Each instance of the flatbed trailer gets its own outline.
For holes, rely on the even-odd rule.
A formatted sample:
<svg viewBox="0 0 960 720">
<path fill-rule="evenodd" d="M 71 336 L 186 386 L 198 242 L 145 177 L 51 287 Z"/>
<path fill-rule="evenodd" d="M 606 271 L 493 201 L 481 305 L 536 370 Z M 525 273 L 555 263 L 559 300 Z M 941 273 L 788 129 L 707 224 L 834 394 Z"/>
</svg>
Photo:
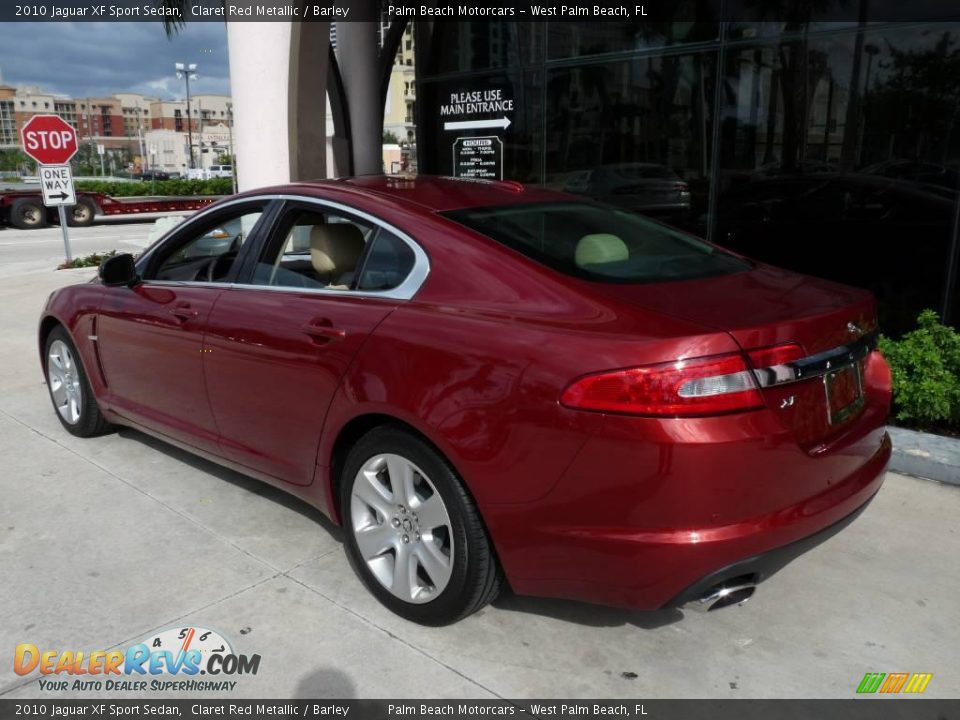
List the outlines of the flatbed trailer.
<svg viewBox="0 0 960 720">
<path fill-rule="evenodd" d="M 101 193 L 77 191 L 77 204 L 67 208 L 67 219 L 70 226 L 84 227 L 93 224 L 97 216 L 132 216 L 141 214 L 196 211 L 218 200 L 223 196 L 143 196 L 115 198 Z M 41 228 L 59 222 L 57 208 L 48 208 L 43 205 L 41 192 L 37 190 L 0 190 L 0 224 L 8 224 L 21 229 Z"/>
</svg>

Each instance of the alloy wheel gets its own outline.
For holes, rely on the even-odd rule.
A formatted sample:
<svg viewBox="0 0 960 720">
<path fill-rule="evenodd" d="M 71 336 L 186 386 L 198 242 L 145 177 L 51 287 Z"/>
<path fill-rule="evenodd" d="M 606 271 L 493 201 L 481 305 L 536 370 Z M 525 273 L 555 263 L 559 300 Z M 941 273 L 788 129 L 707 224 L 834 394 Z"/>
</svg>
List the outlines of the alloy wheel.
<svg viewBox="0 0 960 720">
<path fill-rule="evenodd" d="M 454 554 L 452 525 L 448 511 L 435 485 L 418 467 L 401 455 L 381 453 L 374 456 L 365 462 L 355 477 L 351 495 L 351 515 L 354 538 L 364 562 L 377 580 L 396 597 L 406 602 L 417 604 L 429 602 L 443 592 L 451 578 Z"/>
<path fill-rule="evenodd" d="M 73 426 L 79 422 L 83 408 L 83 391 L 79 368 L 69 347 L 62 340 L 55 340 L 50 346 L 48 353 L 47 372 L 50 391 L 56 408 L 62 419 Z"/>
</svg>

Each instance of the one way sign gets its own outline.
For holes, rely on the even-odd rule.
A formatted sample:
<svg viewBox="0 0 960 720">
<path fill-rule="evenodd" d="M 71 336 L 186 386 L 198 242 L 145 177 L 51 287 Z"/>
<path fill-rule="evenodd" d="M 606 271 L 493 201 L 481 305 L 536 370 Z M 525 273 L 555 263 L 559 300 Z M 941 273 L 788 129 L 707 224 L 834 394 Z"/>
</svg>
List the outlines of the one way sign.
<svg viewBox="0 0 960 720">
<path fill-rule="evenodd" d="M 62 206 L 71 206 L 76 204 L 76 199 L 70 165 L 39 165 L 39 173 L 44 205 L 49 207 Z"/>
</svg>

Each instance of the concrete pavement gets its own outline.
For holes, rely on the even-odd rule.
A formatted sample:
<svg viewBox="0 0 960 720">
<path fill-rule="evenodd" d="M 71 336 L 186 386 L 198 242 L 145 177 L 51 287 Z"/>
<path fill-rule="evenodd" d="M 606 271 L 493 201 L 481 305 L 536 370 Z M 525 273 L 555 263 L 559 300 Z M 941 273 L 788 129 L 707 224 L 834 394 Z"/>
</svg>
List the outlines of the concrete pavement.
<svg viewBox="0 0 960 720">
<path fill-rule="evenodd" d="M 58 225 L 34 230 L 22 230 L 0 225 L 0 278 L 17 277 L 37 271 L 54 269 L 64 260 L 65 256 L 62 233 Z M 82 228 L 69 228 L 73 257 L 81 257 L 97 252 L 112 250 L 135 253 L 147 245 L 147 238 L 152 227 L 152 223 L 113 220 L 113 222 Z"/>
<path fill-rule="evenodd" d="M 198 626 L 219 630 L 238 652 L 262 655 L 259 674 L 240 678 L 232 697 L 633 697 L 822 697 L 851 698 L 865 672 L 933 672 L 926 696 L 943 698 L 960 696 L 955 657 L 960 638 L 960 531 L 960 488 L 890 474 L 878 498 L 854 524 L 762 585 L 748 605 L 706 615 L 671 612 L 637 613 L 567 602 L 507 596 L 452 628 L 423 628 L 394 617 L 369 596 L 348 567 L 337 529 L 313 510 L 285 494 L 129 430 L 91 440 L 72 438 L 58 424 L 40 374 L 34 332 L 42 302 L 53 288 L 92 277 L 92 270 L 53 272 L 56 248 L 38 234 L 0 230 L 0 596 L 0 698 L 58 696 L 41 690 L 34 674 L 23 678 L 12 671 L 13 646 L 28 642 L 46 649 L 87 651 L 123 647 L 169 627 Z M 84 251 L 137 248 L 149 231 L 146 225 L 85 228 Z"/>
</svg>

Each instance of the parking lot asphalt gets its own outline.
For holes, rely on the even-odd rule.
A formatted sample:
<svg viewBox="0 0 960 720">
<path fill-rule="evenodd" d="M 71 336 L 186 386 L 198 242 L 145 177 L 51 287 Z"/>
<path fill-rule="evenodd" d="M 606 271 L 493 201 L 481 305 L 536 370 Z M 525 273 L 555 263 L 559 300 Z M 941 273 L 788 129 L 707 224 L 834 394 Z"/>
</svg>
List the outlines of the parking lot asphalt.
<svg viewBox="0 0 960 720">
<path fill-rule="evenodd" d="M 349 568 L 337 529 L 311 508 L 278 491 L 130 430 L 91 440 L 74 439 L 61 428 L 48 399 L 38 361 L 34 328 L 45 297 L 56 287 L 89 279 L 93 270 L 56 271 L 58 229 L 39 231 L 0 230 L 0 609 L 0 697 L 142 697 L 138 692 L 56 692 L 41 690 L 36 674 L 15 675 L 12 660 L 15 644 L 32 643 L 43 649 L 91 651 L 125 647 L 170 627 L 198 626 L 218 630 L 240 653 L 261 655 L 258 674 L 238 677 L 234 691 L 206 697 L 449 698 L 663 698 L 852 697 L 865 672 L 928 672 L 934 675 L 924 696 L 944 699 L 960 695 L 956 654 L 960 639 L 960 488 L 890 473 L 873 505 L 852 525 L 763 584 L 748 605 L 704 615 L 674 611 L 643 613 L 506 594 L 492 606 L 452 627 L 426 629 L 393 616 L 369 596 Z M 84 252 L 142 247 L 149 225 L 86 228 L 74 234 Z M 196 692 L 148 693 L 153 697 L 204 697 Z"/>
</svg>

